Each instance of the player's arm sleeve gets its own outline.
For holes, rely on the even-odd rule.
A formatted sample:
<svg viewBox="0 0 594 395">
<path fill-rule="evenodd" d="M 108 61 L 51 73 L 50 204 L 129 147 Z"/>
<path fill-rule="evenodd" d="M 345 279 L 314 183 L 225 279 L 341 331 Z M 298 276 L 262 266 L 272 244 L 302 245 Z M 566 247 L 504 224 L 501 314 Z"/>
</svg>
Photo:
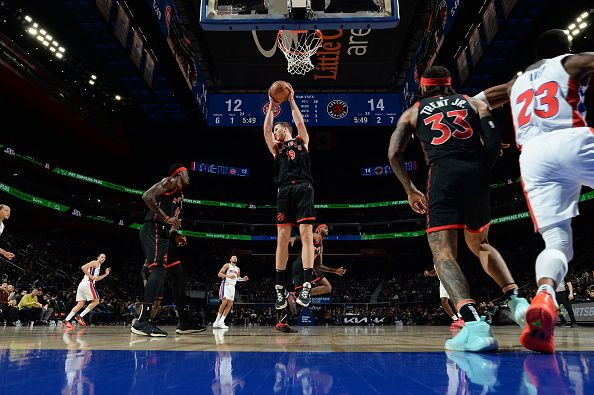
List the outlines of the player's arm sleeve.
<svg viewBox="0 0 594 395">
<path fill-rule="evenodd" d="M 493 117 L 489 114 L 487 115 L 481 116 L 481 134 L 483 138 L 486 150 L 487 150 L 488 160 L 490 167 L 494 166 L 501 154 L 501 140 L 502 142 L 501 134 Z"/>
</svg>

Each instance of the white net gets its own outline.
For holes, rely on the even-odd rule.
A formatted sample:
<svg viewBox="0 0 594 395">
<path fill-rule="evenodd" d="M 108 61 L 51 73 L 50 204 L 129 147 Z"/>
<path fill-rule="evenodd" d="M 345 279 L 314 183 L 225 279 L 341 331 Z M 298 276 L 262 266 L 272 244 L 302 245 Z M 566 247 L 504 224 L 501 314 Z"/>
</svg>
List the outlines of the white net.
<svg viewBox="0 0 594 395">
<path fill-rule="evenodd" d="M 314 67 L 311 61 L 311 56 L 316 53 L 321 46 L 323 41 L 323 37 L 320 30 L 311 31 L 303 30 L 279 30 L 277 37 L 278 46 L 284 54 L 288 62 L 287 69 L 288 73 L 304 75 L 313 69 Z"/>
</svg>

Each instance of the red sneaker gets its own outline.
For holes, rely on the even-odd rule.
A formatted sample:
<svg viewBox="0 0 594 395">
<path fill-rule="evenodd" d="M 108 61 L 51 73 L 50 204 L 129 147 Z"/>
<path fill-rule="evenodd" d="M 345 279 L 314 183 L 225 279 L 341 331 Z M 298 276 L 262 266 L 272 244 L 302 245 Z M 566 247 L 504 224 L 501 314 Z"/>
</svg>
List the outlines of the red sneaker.
<svg viewBox="0 0 594 395">
<path fill-rule="evenodd" d="M 69 330 L 74 329 L 74 325 L 71 322 L 67 321 L 63 321 L 63 324 L 64 328 L 69 329 Z"/>
<path fill-rule="evenodd" d="M 526 313 L 526 319 L 527 323 L 520 337 L 520 343 L 527 349 L 543 353 L 552 354 L 554 351 L 554 331 L 557 318 L 557 309 L 552 296 L 548 292 L 541 291 L 536 295 Z"/>
<path fill-rule="evenodd" d="M 461 329 L 464 325 L 465 321 L 461 319 L 457 319 L 456 321 L 453 321 L 450 327 L 451 331 L 453 329 Z"/>
<path fill-rule="evenodd" d="M 81 316 L 77 315 L 74 317 L 76 321 L 77 321 L 79 325 L 83 326 L 87 326 L 86 322 L 84 320 Z"/>
</svg>

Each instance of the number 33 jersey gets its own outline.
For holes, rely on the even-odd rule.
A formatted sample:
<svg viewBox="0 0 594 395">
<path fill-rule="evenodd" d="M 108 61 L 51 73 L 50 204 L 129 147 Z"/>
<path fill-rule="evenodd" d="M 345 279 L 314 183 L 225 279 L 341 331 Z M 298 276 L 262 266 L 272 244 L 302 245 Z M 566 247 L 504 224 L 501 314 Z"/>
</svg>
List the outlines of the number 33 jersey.
<svg viewBox="0 0 594 395">
<path fill-rule="evenodd" d="M 485 149 L 480 138 L 480 120 L 478 114 L 470 104 L 467 96 L 455 94 L 446 96 L 437 96 L 424 98 L 415 104 L 418 108 L 418 113 L 416 133 L 421 141 L 427 164 L 432 165 L 447 159 L 458 159 L 472 161 L 484 161 L 486 157 Z"/>
<path fill-rule="evenodd" d="M 532 69 L 528 70 L 518 77 L 511 90 L 510 102 L 516 135 L 516 143 L 521 146 L 531 139 L 538 136 L 555 130 L 586 126 L 585 117 L 585 107 L 584 102 L 586 86 L 581 84 L 579 80 L 570 76 L 563 67 L 563 60 L 572 54 L 567 54 L 550 59 L 546 59 L 534 65 Z"/>
</svg>

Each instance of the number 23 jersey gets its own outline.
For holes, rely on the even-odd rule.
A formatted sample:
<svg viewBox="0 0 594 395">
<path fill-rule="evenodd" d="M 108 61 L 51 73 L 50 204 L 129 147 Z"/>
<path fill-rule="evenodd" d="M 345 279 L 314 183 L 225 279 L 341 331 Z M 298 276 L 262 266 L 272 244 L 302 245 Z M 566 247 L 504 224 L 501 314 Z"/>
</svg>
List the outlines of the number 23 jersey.
<svg viewBox="0 0 594 395">
<path fill-rule="evenodd" d="M 567 54 L 550 59 L 546 59 L 536 64 L 534 69 L 528 70 L 517 78 L 511 90 L 510 101 L 516 135 L 516 143 L 520 146 L 535 137 L 555 130 L 586 126 L 585 117 L 585 107 L 584 102 L 586 86 L 580 84 L 579 80 L 572 77 L 566 72 L 563 66 L 563 60 L 572 54 Z"/>
</svg>

